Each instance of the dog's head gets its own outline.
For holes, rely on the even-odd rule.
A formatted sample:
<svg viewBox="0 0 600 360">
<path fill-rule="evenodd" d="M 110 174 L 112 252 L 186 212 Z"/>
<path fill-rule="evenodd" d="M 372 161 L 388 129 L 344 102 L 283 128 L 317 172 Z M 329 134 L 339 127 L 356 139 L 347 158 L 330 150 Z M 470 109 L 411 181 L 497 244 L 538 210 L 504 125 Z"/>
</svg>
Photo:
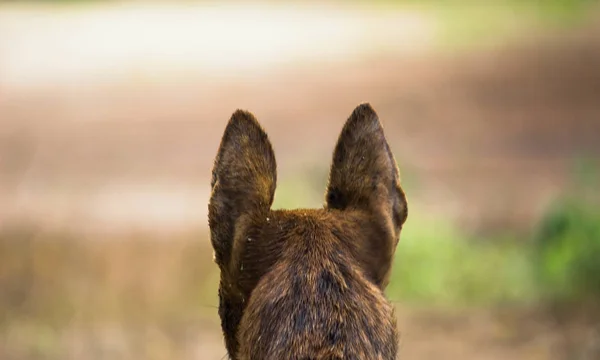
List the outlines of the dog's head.
<svg viewBox="0 0 600 360">
<path fill-rule="evenodd" d="M 363 104 L 356 108 L 344 126 L 334 151 L 324 209 L 271 211 L 276 185 L 276 160 L 268 136 L 251 113 L 239 110 L 234 113 L 225 130 L 212 172 L 212 193 L 209 205 L 209 223 L 215 260 L 221 271 L 219 313 L 229 356 L 234 359 L 255 358 L 293 348 L 305 354 L 331 354 L 321 358 L 337 358 L 333 354 L 343 356 L 347 343 L 366 341 L 359 333 L 360 327 L 378 327 L 382 329 L 367 329 L 369 334 L 383 342 L 396 341 L 388 338 L 395 333 L 395 321 L 391 316 L 382 292 L 388 283 L 391 266 L 400 231 L 407 216 L 407 203 L 399 181 L 398 169 L 378 118 L 371 105 Z M 348 319 L 341 322 L 331 320 L 332 315 Z M 335 339 L 316 339 L 322 336 Z"/>
</svg>

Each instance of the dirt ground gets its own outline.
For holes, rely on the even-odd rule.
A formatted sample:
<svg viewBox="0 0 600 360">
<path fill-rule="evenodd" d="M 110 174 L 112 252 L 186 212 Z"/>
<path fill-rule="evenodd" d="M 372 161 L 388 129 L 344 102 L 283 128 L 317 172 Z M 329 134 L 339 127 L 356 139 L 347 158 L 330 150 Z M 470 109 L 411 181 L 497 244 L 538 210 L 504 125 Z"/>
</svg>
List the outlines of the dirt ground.
<svg viewBox="0 0 600 360">
<path fill-rule="evenodd" d="M 476 52 L 458 55 L 436 53 L 283 66 L 271 71 L 229 77 L 189 76 L 169 81 L 140 78 L 116 83 L 74 84 L 0 93 L 0 166 L 0 226 L 24 219 L 51 227 L 106 231 L 152 224 L 157 231 L 183 227 L 205 227 L 210 168 L 227 119 L 237 107 L 254 111 L 269 133 L 277 154 L 281 183 L 315 176 L 324 182 L 331 152 L 343 122 L 359 102 L 370 101 L 378 112 L 407 183 L 409 197 L 418 211 L 431 212 L 457 221 L 468 230 L 529 229 L 549 202 L 569 184 L 573 165 L 579 157 L 600 158 L 600 32 L 593 29 L 567 35 L 533 38 L 522 44 L 481 48 Z M 402 359 L 600 359 L 600 334 L 587 321 L 558 320 L 540 313 L 524 314 L 524 310 L 473 310 L 455 313 L 399 309 Z M 68 359 L 90 359 L 169 358 L 152 352 L 148 344 L 164 342 L 184 347 L 179 359 L 222 359 L 224 352 L 216 317 L 174 330 L 176 341 L 150 327 L 136 333 L 142 346 L 131 350 L 114 328 L 83 330 L 65 337 Z M 3 334 L 4 359 L 43 359 L 41 355 L 9 352 L 12 334 Z M 148 205 L 160 202 L 161 210 Z M 305 204 L 316 205 L 311 197 Z"/>
</svg>

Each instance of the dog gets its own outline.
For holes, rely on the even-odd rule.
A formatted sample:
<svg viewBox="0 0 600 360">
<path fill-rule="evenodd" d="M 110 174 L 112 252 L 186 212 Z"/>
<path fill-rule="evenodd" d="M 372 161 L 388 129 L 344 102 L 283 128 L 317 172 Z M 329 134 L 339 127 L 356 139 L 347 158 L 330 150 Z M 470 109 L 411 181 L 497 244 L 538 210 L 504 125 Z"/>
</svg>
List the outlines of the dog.
<svg viewBox="0 0 600 360">
<path fill-rule="evenodd" d="M 324 206 L 318 209 L 272 210 L 277 175 L 275 155 L 267 134 L 250 112 L 238 110 L 231 117 L 224 132 L 212 171 L 209 223 L 214 259 L 220 270 L 219 311 L 226 349 L 231 360 L 342 360 L 395 359 L 397 355 L 398 333 L 394 308 L 384 295 L 402 227 L 406 220 L 408 211 L 406 196 L 401 186 L 398 168 L 376 112 L 368 103 L 357 106 L 344 125 L 334 150 Z"/>
</svg>

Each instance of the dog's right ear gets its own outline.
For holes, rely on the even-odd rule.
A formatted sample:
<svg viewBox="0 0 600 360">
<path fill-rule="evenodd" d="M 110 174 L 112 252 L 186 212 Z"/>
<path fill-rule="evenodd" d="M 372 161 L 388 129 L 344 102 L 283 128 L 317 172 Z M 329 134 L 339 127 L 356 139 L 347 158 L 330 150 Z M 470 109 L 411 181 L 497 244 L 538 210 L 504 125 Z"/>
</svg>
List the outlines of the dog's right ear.
<svg viewBox="0 0 600 360">
<path fill-rule="evenodd" d="M 377 234 L 370 236 L 368 241 L 363 243 L 358 255 L 377 284 L 383 289 L 387 284 L 393 257 L 401 229 L 407 217 L 407 204 L 405 195 L 400 185 L 399 173 L 396 162 L 388 144 L 381 124 L 376 113 L 369 104 L 362 104 L 355 109 L 345 124 L 340 135 L 334 152 L 326 198 L 327 208 L 341 210 L 357 210 L 365 213 L 378 230 Z"/>
<path fill-rule="evenodd" d="M 253 115 L 247 111 L 238 110 L 232 116 L 225 130 L 212 171 L 212 192 L 209 204 L 209 225 L 211 233 L 211 240 L 215 253 L 215 261 L 222 268 L 226 267 L 230 260 L 235 235 L 236 225 L 241 217 L 261 214 L 269 211 L 272 204 L 276 185 L 276 163 L 272 146 L 267 135 Z"/>
<path fill-rule="evenodd" d="M 343 210 L 347 208 L 362 209 L 381 219 L 383 223 L 388 223 L 390 236 L 396 240 L 407 215 L 407 207 L 405 195 L 400 185 L 398 167 L 388 144 L 381 124 L 376 113 L 370 105 L 365 103 L 358 106 L 346 122 L 339 137 L 334 153 L 326 199 L 328 208 Z"/>
</svg>

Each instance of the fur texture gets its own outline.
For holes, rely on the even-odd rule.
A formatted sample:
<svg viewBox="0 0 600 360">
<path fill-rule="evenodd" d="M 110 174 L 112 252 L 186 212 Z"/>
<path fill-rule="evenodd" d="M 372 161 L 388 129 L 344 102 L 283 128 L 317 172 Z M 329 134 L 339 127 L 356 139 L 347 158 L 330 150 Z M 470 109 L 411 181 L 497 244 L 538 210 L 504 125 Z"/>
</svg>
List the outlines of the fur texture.
<svg viewBox="0 0 600 360">
<path fill-rule="evenodd" d="M 394 310 L 384 295 L 401 229 L 407 217 L 407 201 L 400 186 L 398 169 L 375 111 L 366 103 L 356 108 L 344 126 L 335 148 L 326 195 L 326 204 L 323 209 L 271 210 L 276 184 L 276 165 L 274 153 L 268 137 L 252 114 L 238 110 L 232 116 L 224 133 L 212 173 L 212 193 L 209 205 L 209 223 L 216 262 L 220 269 L 219 310 L 226 347 L 230 358 L 236 360 L 297 359 L 302 360 L 371 359 L 396 359 L 398 335 Z"/>
</svg>

